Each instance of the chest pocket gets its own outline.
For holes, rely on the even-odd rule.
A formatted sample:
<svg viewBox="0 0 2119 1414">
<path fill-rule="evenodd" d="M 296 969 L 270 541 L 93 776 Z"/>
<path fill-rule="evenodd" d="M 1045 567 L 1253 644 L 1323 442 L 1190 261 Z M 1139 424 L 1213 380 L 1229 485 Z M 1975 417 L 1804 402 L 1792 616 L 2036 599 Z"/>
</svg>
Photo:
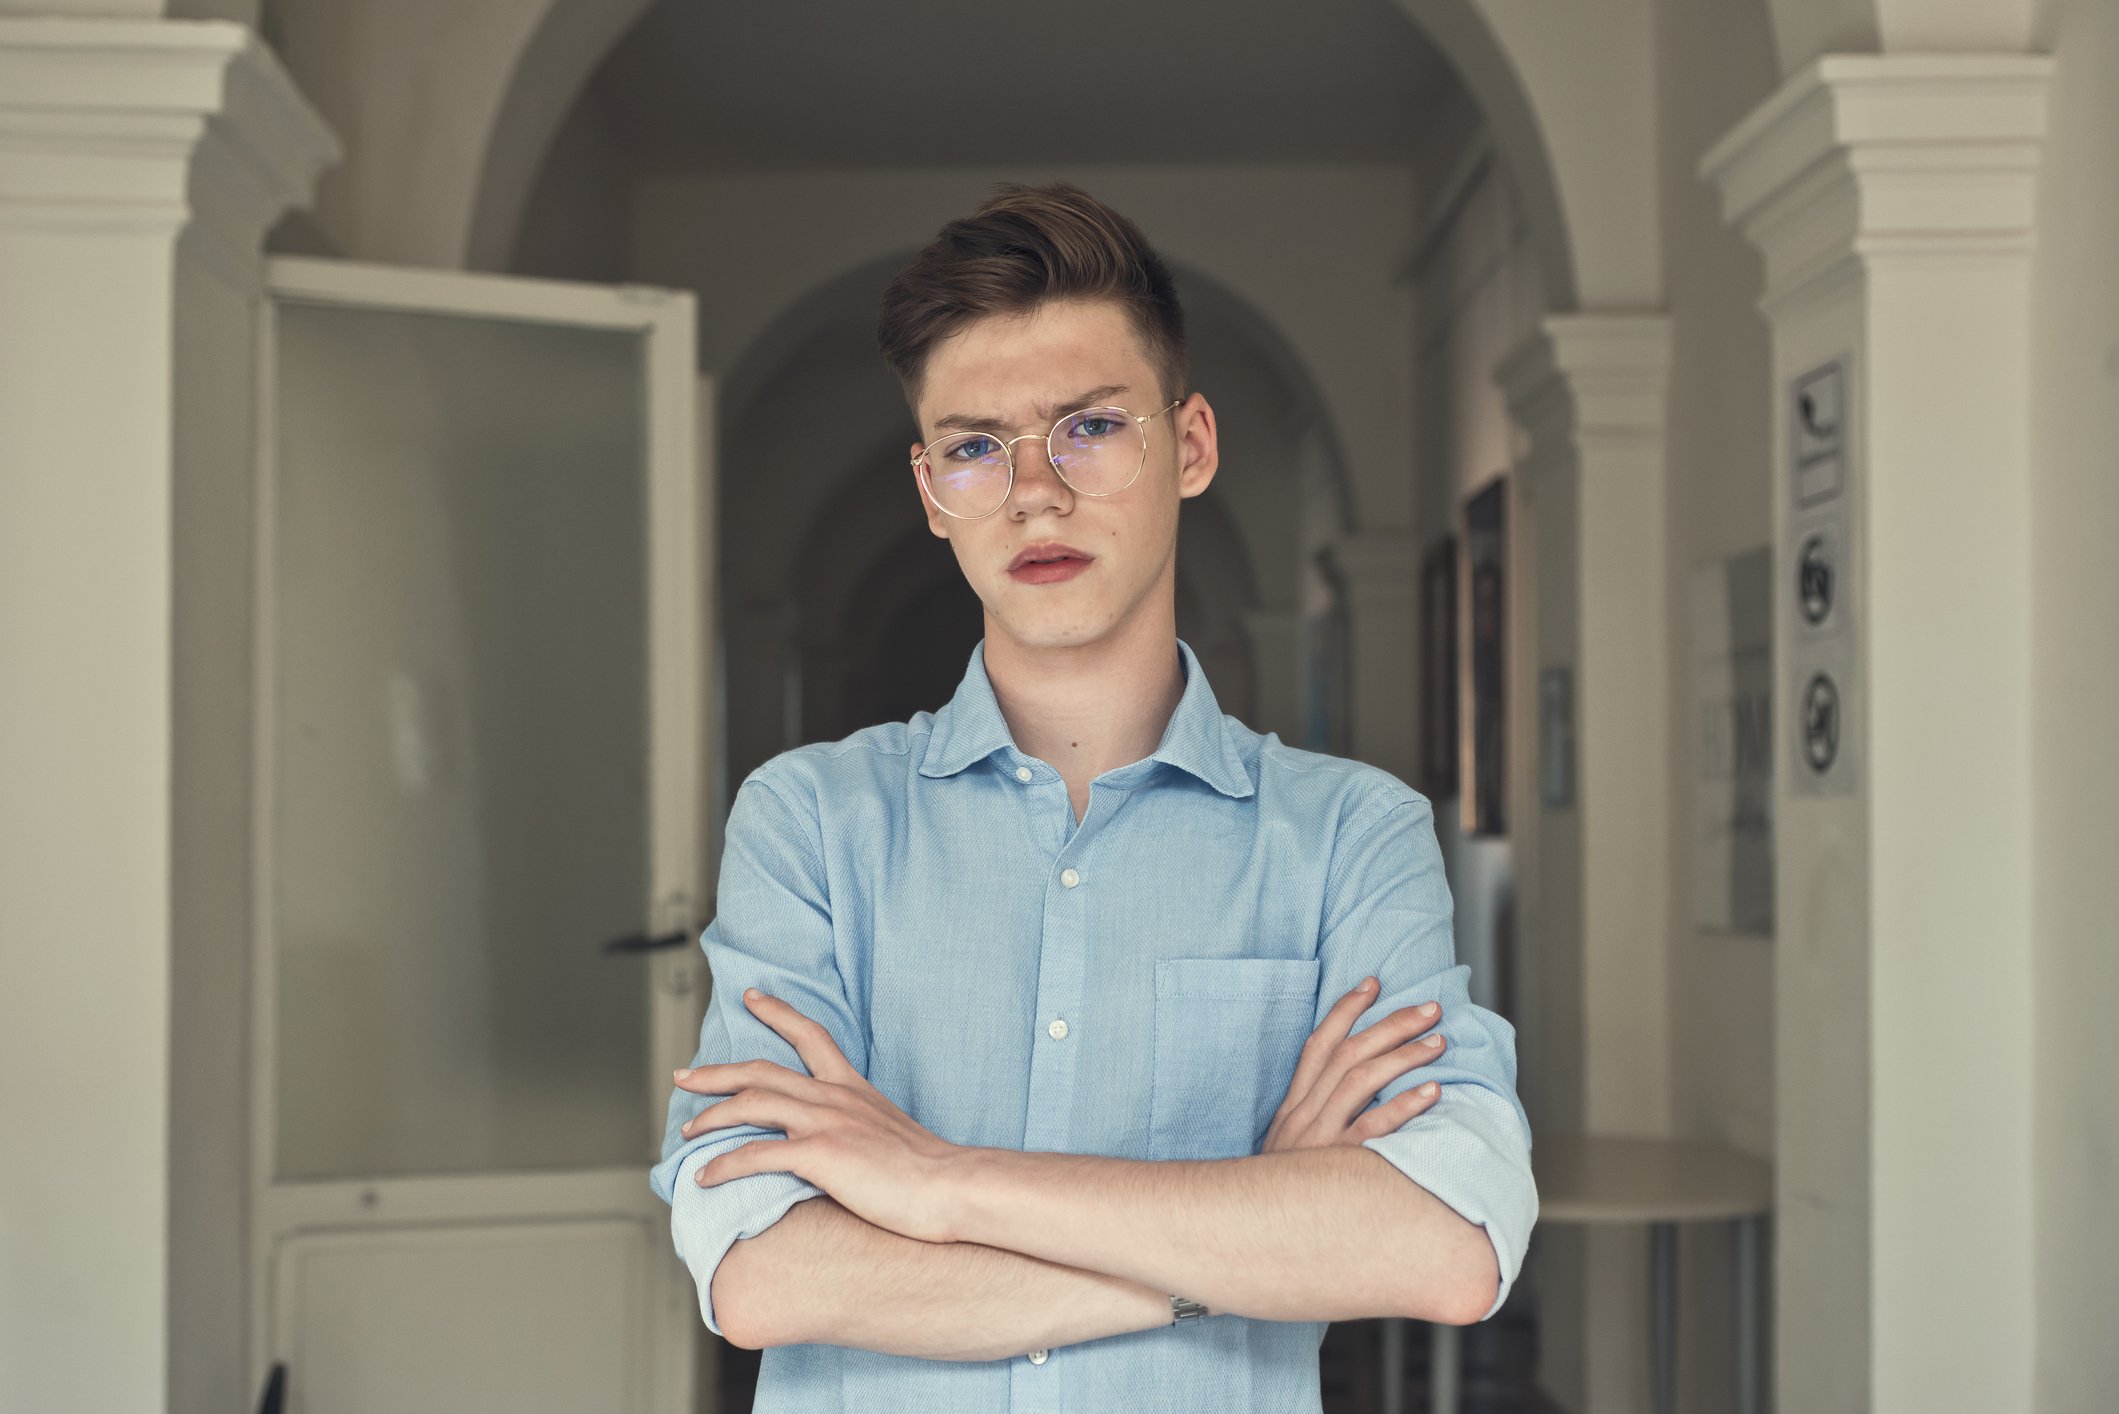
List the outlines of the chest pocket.
<svg viewBox="0 0 2119 1414">
<path fill-rule="evenodd" d="M 1156 963 L 1150 1113 L 1150 1157 L 1156 1159 L 1221 1159 L 1255 1154 L 1292 1077 L 1297 1057 L 1311 1030 L 1320 971 L 1318 959 L 1243 958 L 1239 959 L 1164 959 Z"/>
</svg>

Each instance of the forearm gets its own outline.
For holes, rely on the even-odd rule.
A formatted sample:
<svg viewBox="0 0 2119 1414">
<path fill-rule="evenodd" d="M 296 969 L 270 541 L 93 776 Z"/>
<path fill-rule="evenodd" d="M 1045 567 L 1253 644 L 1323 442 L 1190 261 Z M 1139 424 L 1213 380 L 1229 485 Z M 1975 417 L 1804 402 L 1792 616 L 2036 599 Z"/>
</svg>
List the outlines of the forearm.
<svg viewBox="0 0 2119 1414">
<path fill-rule="evenodd" d="M 827 1195 L 802 1201 L 758 1237 L 738 1241 L 728 1250 L 713 1278 L 713 1302 L 724 1329 L 739 1333 L 744 1346 L 824 1343 L 932 1359 L 989 1361 L 1170 1323 L 1169 1293 L 1119 1278 L 972 1242 L 944 1244 L 914 1240 L 866 1222 Z"/>
<path fill-rule="evenodd" d="M 1210 1161 L 1138 1161 L 1085 1155 L 969 1149 L 954 1178 L 963 1239 L 1101 1272 L 1201 1301 L 1214 1311 L 1281 1321 L 1333 1321 L 1397 1315 L 1460 1325 L 1476 1321 L 1492 1301 L 1499 1277 L 1493 1245 L 1482 1230 L 1367 1148 L 1337 1146 Z"/>
</svg>

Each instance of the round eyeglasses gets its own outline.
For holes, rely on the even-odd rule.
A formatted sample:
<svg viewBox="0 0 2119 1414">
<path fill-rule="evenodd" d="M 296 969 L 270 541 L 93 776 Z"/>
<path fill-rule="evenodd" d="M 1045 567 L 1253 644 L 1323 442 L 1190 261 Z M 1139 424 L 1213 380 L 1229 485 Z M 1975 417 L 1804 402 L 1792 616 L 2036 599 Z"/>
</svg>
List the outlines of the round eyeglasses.
<svg viewBox="0 0 2119 1414">
<path fill-rule="evenodd" d="M 1132 485 L 1145 465 L 1147 446 L 1146 423 L 1180 405 L 1182 398 L 1145 417 L 1117 407 L 1094 407 L 1071 412 L 1060 418 L 1047 434 L 1031 434 L 1005 441 L 985 432 L 956 433 L 929 443 L 911 463 L 922 487 L 935 507 L 951 517 L 970 519 L 985 517 L 1004 505 L 1011 490 L 1015 468 L 1013 445 L 1024 440 L 1044 440 L 1051 463 L 1062 481 L 1076 494 L 1101 497 L 1114 494 Z"/>
</svg>

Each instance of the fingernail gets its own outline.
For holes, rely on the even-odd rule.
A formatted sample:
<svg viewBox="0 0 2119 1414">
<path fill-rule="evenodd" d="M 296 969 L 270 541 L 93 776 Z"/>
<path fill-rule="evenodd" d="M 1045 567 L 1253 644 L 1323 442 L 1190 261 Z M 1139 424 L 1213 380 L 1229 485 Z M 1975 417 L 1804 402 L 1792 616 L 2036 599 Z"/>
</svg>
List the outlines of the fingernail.
<svg viewBox="0 0 2119 1414">
<path fill-rule="evenodd" d="M 1364 979 L 1358 986 L 1356 990 L 1363 993 L 1373 990 L 1376 984 L 1375 980 L 1372 976 Z"/>
<path fill-rule="evenodd" d="M 680 1082 L 686 1079 L 692 1074 L 692 1070 L 688 1068 L 682 1068 L 674 1071 L 673 1074 L 675 1079 Z"/>
<path fill-rule="evenodd" d="M 744 993 L 744 997 L 746 1001 L 757 1001 L 761 995 L 757 989 L 753 988 L 747 988 Z"/>
<path fill-rule="evenodd" d="M 1441 1047 L 1442 1041 L 1439 1036 L 1429 1036 L 1423 1041 L 1423 1045 L 1431 1049 L 1435 1049 Z"/>
<path fill-rule="evenodd" d="M 1438 1087 L 1436 1083 L 1432 1082 L 1428 1083 L 1420 1087 L 1423 1097 L 1431 1098 L 1437 1093 Z"/>
<path fill-rule="evenodd" d="M 1437 1004 L 1432 1001 L 1423 1005 L 1420 1009 L 1420 1015 L 1427 1017 L 1431 1017 L 1437 1014 L 1438 1010 Z"/>
</svg>

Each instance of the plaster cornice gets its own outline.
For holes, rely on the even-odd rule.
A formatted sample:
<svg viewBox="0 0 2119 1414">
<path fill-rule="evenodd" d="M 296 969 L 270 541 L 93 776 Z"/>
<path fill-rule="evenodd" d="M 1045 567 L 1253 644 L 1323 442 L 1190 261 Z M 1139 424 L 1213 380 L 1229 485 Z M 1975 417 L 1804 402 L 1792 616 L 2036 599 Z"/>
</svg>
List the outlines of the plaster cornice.
<svg viewBox="0 0 2119 1414">
<path fill-rule="evenodd" d="M 1516 468 L 1523 493 L 1532 496 L 1550 468 L 1592 453 L 1620 451 L 1636 457 L 1660 455 L 1666 421 L 1671 333 L 1667 316 L 1655 313 L 1587 313 L 1550 316 L 1496 366 L 1494 373 L 1512 419 L 1529 438 L 1529 446 Z"/>
<path fill-rule="evenodd" d="M 252 269 L 266 228 L 290 207 L 308 204 L 318 175 L 341 155 L 338 141 L 266 46 L 248 28 L 230 22 L 0 18 L 0 226 L 105 232 L 181 233 L 205 243 L 210 258 L 236 271 Z"/>
<path fill-rule="evenodd" d="M 1769 314 L 1791 300 L 1808 297 L 1882 259 L 2021 259 L 2030 249 L 2034 220 L 2033 182 L 2045 126 L 2051 58 L 2026 54 L 1825 55 L 1798 73 L 1703 156 L 1698 171 L 1721 189 L 1725 219 L 1739 227 L 1764 255 L 1768 279 L 1761 305 Z"/>
</svg>

